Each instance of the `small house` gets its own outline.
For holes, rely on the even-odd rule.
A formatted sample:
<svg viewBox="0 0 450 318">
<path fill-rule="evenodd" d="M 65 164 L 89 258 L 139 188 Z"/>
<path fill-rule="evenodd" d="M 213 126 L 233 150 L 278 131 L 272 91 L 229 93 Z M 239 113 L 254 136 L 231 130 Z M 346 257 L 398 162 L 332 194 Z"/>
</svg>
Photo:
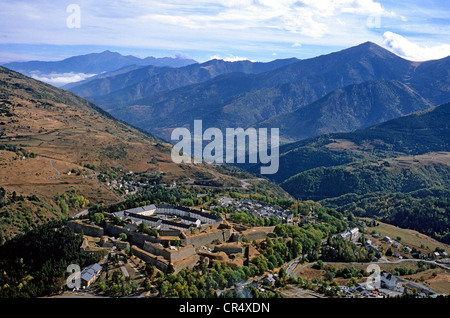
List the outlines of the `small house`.
<svg viewBox="0 0 450 318">
<path fill-rule="evenodd" d="M 100 274 L 102 269 L 102 266 L 97 263 L 90 265 L 83 270 L 80 274 L 81 283 L 83 288 L 86 288 L 90 286 L 97 278 Z"/>
</svg>

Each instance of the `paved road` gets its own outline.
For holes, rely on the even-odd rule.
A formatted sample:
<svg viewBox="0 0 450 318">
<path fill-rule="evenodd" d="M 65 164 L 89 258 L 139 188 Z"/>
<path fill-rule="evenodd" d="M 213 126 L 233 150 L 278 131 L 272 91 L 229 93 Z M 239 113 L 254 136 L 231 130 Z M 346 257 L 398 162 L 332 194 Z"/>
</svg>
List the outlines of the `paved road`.
<svg viewBox="0 0 450 318">
<path fill-rule="evenodd" d="M 88 214 L 89 210 L 90 209 L 86 209 L 74 215 L 73 218 L 78 218 L 84 215 Z"/>
<path fill-rule="evenodd" d="M 299 263 L 299 259 L 298 258 L 291 261 L 285 265 L 286 272 L 288 276 L 293 274 L 293 271 L 295 268 Z"/>
<path fill-rule="evenodd" d="M 306 267 L 314 264 L 315 262 L 313 263 L 307 263 L 298 268 L 295 272 L 292 273 L 292 275 L 296 278 L 298 274 L 302 269 Z"/>
<path fill-rule="evenodd" d="M 54 178 L 60 178 L 61 173 L 60 172 L 60 171 L 56 169 L 53 165 L 52 159 L 49 159 L 48 157 L 50 164 L 50 166 L 57 172 L 57 176 Z M 51 177 L 49 175 L 49 177 L 47 179 Z"/>
<path fill-rule="evenodd" d="M 266 180 L 263 178 L 256 178 L 254 179 L 240 179 L 241 184 L 242 182 L 242 187 L 243 189 L 247 189 L 248 186 L 252 184 L 246 181 L 257 181 Z"/>
</svg>

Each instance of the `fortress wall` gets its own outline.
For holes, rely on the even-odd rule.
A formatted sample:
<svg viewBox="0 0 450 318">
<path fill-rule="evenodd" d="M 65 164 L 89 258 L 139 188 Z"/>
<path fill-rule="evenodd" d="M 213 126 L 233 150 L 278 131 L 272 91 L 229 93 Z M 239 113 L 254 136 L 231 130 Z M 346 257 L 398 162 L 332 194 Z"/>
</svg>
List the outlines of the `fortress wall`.
<svg viewBox="0 0 450 318">
<path fill-rule="evenodd" d="M 123 227 L 112 224 L 114 223 L 107 222 L 106 225 L 105 229 L 105 233 L 106 235 L 115 237 L 119 237 L 120 233 L 124 232 L 125 234 L 125 231 Z"/>
<path fill-rule="evenodd" d="M 130 240 L 131 242 L 139 245 L 140 246 L 144 246 L 142 245 L 146 242 L 144 241 L 156 242 L 158 239 L 147 234 L 138 232 L 131 232 L 129 233 L 130 237 Z"/>
<path fill-rule="evenodd" d="M 195 248 L 209 244 L 211 244 L 214 240 L 218 240 L 223 242 L 227 242 L 231 236 L 231 229 L 225 229 L 221 230 L 216 230 L 211 232 L 195 234 L 187 237 L 183 239 L 181 239 L 181 244 L 185 246 L 189 245 L 193 245 Z"/>
<path fill-rule="evenodd" d="M 155 255 L 160 256 L 167 260 L 170 260 L 170 254 L 163 248 L 165 247 L 158 245 L 160 244 L 156 244 L 146 241 L 143 244 L 143 250 Z"/>
<path fill-rule="evenodd" d="M 175 262 L 181 260 L 191 257 L 191 256 L 196 254 L 194 247 L 191 245 L 183 247 L 182 247 L 177 250 L 171 251 L 170 250 L 171 257 L 170 255 L 170 260 L 171 262 Z"/>
<path fill-rule="evenodd" d="M 200 259 L 199 255 L 195 254 L 187 258 L 185 258 L 182 260 L 172 263 L 174 271 L 175 274 L 179 272 L 181 269 L 186 268 L 192 268 L 197 264 Z"/>
<path fill-rule="evenodd" d="M 191 245 L 172 250 L 167 249 L 160 245 L 145 241 L 143 245 L 144 250 L 155 255 L 161 256 L 168 261 L 172 263 L 177 261 L 182 260 L 196 254 L 194 247 Z"/>
<path fill-rule="evenodd" d="M 217 229 L 224 223 L 222 221 L 218 222 L 210 223 L 206 225 L 202 225 L 203 228 L 206 228 Z"/>
<path fill-rule="evenodd" d="M 244 249 L 241 244 L 242 243 L 227 243 L 223 244 L 215 246 L 213 251 L 216 252 L 220 252 L 220 251 L 224 252 L 229 255 L 232 254 L 243 254 Z"/>
<path fill-rule="evenodd" d="M 159 269 L 164 272 L 167 272 L 168 268 L 168 262 L 163 259 L 159 255 L 159 257 L 143 250 L 135 246 L 132 246 L 131 249 L 133 254 L 144 261 L 153 265 Z"/>
<path fill-rule="evenodd" d="M 170 262 L 164 258 L 160 255 L 155 255 L 149 252 L 134 246 L 131 247 L 133 254 L 144 261 L 153 265 L 162 271 L 167 272 L 169 268 L 169 264 L 172 264 L 175 274 L 179 272 L 182 268 L 193 268 L 197 264 L 200 258 L 194 251 L 194 254 L 189 256 L 190 257 L 183 258 L 174 262 Z"/>
<path fill-rule="evenodd" d="M 72 229 L 74 232 L 79 233 L 83 232 L 84 234 L 89 236 L 100 237 L 104 235 L 104 229 L 101 227 L 96 225 L 88 224 L 78 220 L 72 220 L 67 223 L 68 227 Z"/>
<path fill-rule="evenodd" d="M 255 240 L 259 240 L 264 239 L 266 238 L 268 234 L 273 233 L 274 229 L 274 227 L 259 227 L 255 228 L 252 228 L 248 230 L 242 232 L 239 236 L 238 241 L 242 241 L 244 237 L 248 238 L 250 241 Z"/>
<path fill-rule="evenodd" d="M 161 236 L 179 236 L 181 233 L 182 232 L 178 229 L 172 229 L 166 228 L 168 229 L 163 229 L 159 230 L 160 237 Z"/>
<path fill-rule="evenodd" d="M 107 221 L 105 230 L 106 234 L 110 236 L 119 237 L 120 233 L 124 233 L 127 235 L 127 239 L 132 243 L 136 244 L 140 246 L 143 246 L 145 241 L 153 242 L 157 242 L 159 240 L 158 239 L 147 234 L 133 231 L 128 231 L 122 227 L 109 222 L 108 223 Z"/>
</svg>

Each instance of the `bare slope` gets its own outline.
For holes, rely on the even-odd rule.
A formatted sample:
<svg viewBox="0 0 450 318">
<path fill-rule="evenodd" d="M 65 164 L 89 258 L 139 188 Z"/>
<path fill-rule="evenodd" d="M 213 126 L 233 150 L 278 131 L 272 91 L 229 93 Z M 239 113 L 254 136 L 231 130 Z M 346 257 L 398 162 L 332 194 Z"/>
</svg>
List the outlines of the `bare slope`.
<svg viewBox="0 0 450 318">
<path fill-rule="evenodd" d="M 16 211 L 27 209 L 37 214 L 39 202 L 47 202 L 49 206 L 39 206 L 44 216 L 49 217 L 56 213 L 51 206 L 55 200 L 55 195 L 65 193 L 74 189 L 91 203 L 108 203 L 120 201 L 119 197 L 105 188 L 97 179 L 96 171 L 89 169 L 95 165 L 99 171 L 108 171 L 115 167 L 124 171 L 145 172 L 151 173 L 157 171 L 165 173 L 162 182 L 170 182 L 190 178 L 193 182 L 210 178 L 217 185 L 242 185 L 238 177 L 234 177 L 231 171 L 210 165 L 174 164 L 170 156 L 171 146 L 152 136 L 117 120 L 90 102 L 71 93 L 32 79 L 0 66 L 0 185 L 6 192 L 4 204 L 14 191 L 17 196 L 31 196 L 36 195 L 42 200 L 26 200 L 10 205 Z M 69 170 L 81 172 L 68 174 Z M 78 210 L 84 208 L 81 204 Z M 72 209 L 69 213 L 77 212 Z M 0 216 L 4 216 L 0 210 Z"/>
</svg>

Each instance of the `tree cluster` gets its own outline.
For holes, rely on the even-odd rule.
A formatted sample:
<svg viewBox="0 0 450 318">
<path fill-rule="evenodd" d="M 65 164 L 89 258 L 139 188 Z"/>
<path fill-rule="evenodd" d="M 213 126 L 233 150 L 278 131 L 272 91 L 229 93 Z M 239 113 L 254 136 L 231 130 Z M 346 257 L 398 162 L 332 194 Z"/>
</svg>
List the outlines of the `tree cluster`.
<svg viewBox="0 0 450 318">
<path fill-rule="evenodd" d="M 82 254 L 79 249 L 83 238 L 76 234 L 61 221 L 51 221 L 38 227 L 34 228 L 22 235 L 18 235 L 0 247 L 0 297 L 29 297 L 33 298 L 60 292 L 65 285 L 66 270 L 69 264 L 78 264 L 81 268 L 98 261 L 94 256 Z"/>
</svg>

